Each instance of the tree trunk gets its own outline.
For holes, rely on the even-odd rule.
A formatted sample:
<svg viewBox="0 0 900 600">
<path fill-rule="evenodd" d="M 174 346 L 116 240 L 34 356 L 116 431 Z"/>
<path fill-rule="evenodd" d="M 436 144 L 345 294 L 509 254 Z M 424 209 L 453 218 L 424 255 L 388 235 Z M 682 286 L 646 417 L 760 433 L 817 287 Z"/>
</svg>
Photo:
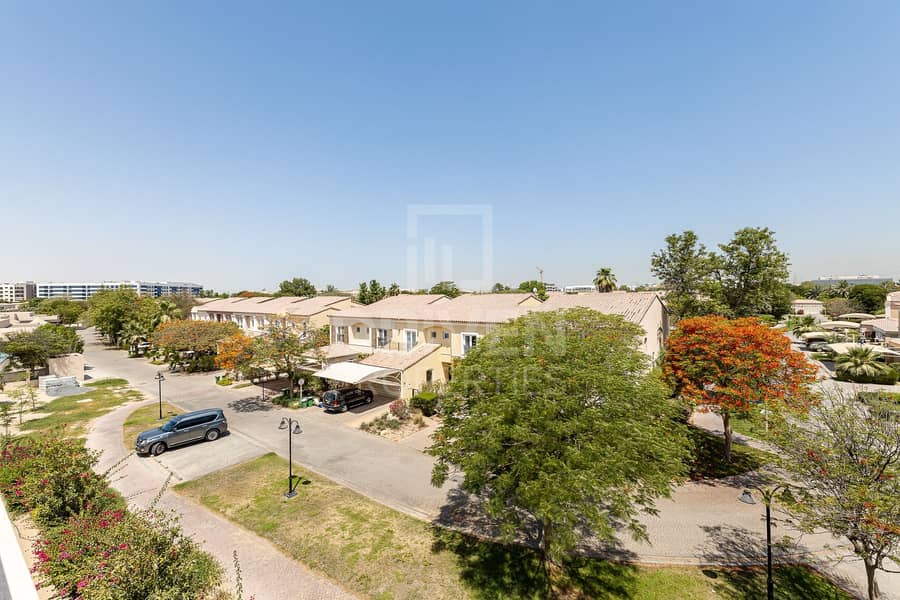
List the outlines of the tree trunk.
<svg viewBox="0 0 900 600">
<path fill-rule="evenodd" d="M 731 462 L 732 438 L 732 431 L 730 419 L 730 413 L 724 411 L 722 414 L 724 433 L 724 457 L 726 462 Z"/>
<path fill-rule="evenodd" d="M 878 586 L 875 577 L 875 573 L 876 569 L 874 565 L 869 565 L 867 561 L 865 564 L 867 580 L 867 591 L 869 600 L 877 600 L 880 596 Z"/>
</svg>

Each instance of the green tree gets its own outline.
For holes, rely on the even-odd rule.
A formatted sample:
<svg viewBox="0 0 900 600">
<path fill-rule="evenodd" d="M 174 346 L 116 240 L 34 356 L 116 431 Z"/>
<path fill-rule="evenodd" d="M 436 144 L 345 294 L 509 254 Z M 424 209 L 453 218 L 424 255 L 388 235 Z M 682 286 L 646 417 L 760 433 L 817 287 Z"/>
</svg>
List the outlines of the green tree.
<svg viewBox="0 0 900 600">
<path fill-rule="evenodd" d="M 119 334 L 127 322 L 135 318 L 141 302 L 140 297 L 131 289 L 122 288 L 113 290 L 101 290 L 90 297 L 87 302 L 86 322 L 97 327 L 100 332 L 108 338 L 109 342 L 115 344 L 119 344 Z"/>
<path fill-rule="evenodd" d="M 510 287 L 498 282 L 493 285 L 492 289 L 492 293 L 506 293 L 512 290 Z"/>
<path fill-rule="evenodd" d="M 389 296 L 396 296 L 400 295 L 401 292 L 399 284 L 395 283 L 392 283 L 389 288 L 387 292 L 388 297 Z"/>
<path fill-rule="evenodd" d="M 545 285 L 541 282 L 537 280 L 528 280 L 520 283 L 517 289 L 521 292 L 530 293 L 535 293 L 540 300 L 546 300 L 548 296 Z"/>
<path fill-rule="evenodd" d="M 728 308 L 731 316 L 739 317 L 773 313 L 773 307 L 784 296 L 788 278 L 789 259 L 777 246 L 774 232 L 767 228 L 747 228 L 737 231 L 730 242 L 719 246 L 721 252 L 715 259 L 716 279 L 720 286 L 723 301 Z"/>
<path fill-rule="evenodd" d="M 807 315 L 805 316 L 793 317 L 787 320 L 787 329 L 797 337 L 805 333 L 816 331 L 822 329 L 817 326 L 815 317 L 811 315 Z"/>
<path fill-rule="evenodd" d="M 597 270 L 593 283 L 599 292 L 609 292 L 614 291 L 617 287 L 617 283 L 616 278 L 611 268 L 605 267 Z"/>
<path fill-rule="evenodd" d="M 252 354 L 257 366 L 271 370 L 278 374 L 283 373 L 287 374 L 289 379 L 289 395 L 293 395 L 293 388 L 299 376 L 302 366 L 306 361 L 306 355 L 312 348 L 310 341 L 301 336 L 293 324 L 286 317 L 273 320 L 266 329 L 266 335 L 255 339 Z"/>
<path fill-rule="evenodd" d="M 317 295 L 317 291 L 314 285 L 308 279 L 296 277 L 290 280 L 285 280 L 281 282 L 276 296 L 287 296 L 310 297 Z"/>
<path fill-rule="evenodd" d="M 653 253 L 651 257 L 651 273 L 661 281 L 666 291 L 666 304 L 677 317 L 684 318 L 720 312 L 720 308 L 713 301 L 714 297 L 711 291 L 712 257 L 703 244 L 699 243 L 697 236 L 693 231 L 688 230 L 680 234 L 673 234 L 666 237 L 666 248 Z"/>
<path fill-rule="evenodd" d="M 862 311 L 872 314 L 877 314 L 883 312 L 887 293 L 887 289 L 883 285 L 865 284 L 852 286 L 848 294 L 848 298 L 856 303 Z"/>
<path fill-rule="evenodd" d="M 896 416 L 882 413 L 883 408 L 861 406 L 852 399 L 837 395 L 830 397 L 811 412 L 808 421 L 790 422 L 777 432 L 774 440 L 782 455 L 781 465 L 786 471 L 791 482 L 800 486 L 799 501 L 787 502 L 785 507 L 797 520 L 802 529 L 810 532 L 825 530 L 850 542 L 854 554 L 863 561 L 867 576 L 869 600 L 875 600 L 879 595 L 875 571 L 888 569 L 885 559 L 897 561 L 900 557 L 900 432 Z"/>
<path fill-rule="evenodd" d="M 432 286 L 429 291 L 430 294 L 439 294 L 447 296 L 450 298 L 455 298 L 463 293 L 453 281 L 441 281 Z"/>
<path fill-rule="evenodd" d="M 643 330 L 619 317 L 581 309 L 526 314 L 483 337 L 456 368 L 443 404 L 444 418 L 429 452 L 437 458 L 431 482 L 438 487 L 446 481 L 452 468 L 463 471 L 462 490 L 485 498 L 487 512 L 500 523 L 502 533 L 508 540 L 521 531 L 532 531 L 546 568 L 551 571 L 580 541 L 584 526 L 601 539 L 612 540 L 621 525 L 638 538 L 648 537 L 637 515 L 653 511 L 654 498 L 669 495 L 671 483 L 684 475 L 689 449 L 686 427 L 676 418 L 678 412 L 658 378 L 648 372 L 648 358 L 637 349 Z"/>
<path fill-rule="evenodd" d="M 82 352 L 84 343 L 75 330 L 68 327 L 49 324 L 45 324 L 31 331 L 15 332 L 8 335 L 6 341 L 0 340 L 0 352 L 10 355 L 11 359 L 16 365 L 29 371 L 46 366 L 49 358 L 66 354 Z"/>
<path fill-rule="evenodd" d="M 33 310 L 41 314 L 51 315 L 55 315 L 59 317 L 59 323 L 64 325 L 77 323 L 87 308 L 84 302 L 74 301 L 68 298 L 50 298 L 42 300 L 34 306 Z"/>
</svg>

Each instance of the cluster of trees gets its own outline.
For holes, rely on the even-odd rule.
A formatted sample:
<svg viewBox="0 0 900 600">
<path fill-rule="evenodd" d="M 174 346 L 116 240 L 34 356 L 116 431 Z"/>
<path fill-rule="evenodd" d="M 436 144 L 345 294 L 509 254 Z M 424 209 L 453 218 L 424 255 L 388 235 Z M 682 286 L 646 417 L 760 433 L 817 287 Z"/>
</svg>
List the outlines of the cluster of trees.
<svg viewBox="0 0 900 600">
<path fill-rule="evenodd" d="M 79 322 L 82 315 L 87 309 L 86 303 L 79 301 L 75 301 L 68 298 L 61 297 L 59 298 L 32 298 L 24 303 L 23 308 L 40 314 L 58 316 L 60 324 L 66 325 L 75 324 Z"/>
<path fill-rule="evenodd" d="M 217 367 L 225 370 L 229 373 L 242 378 L 254 378 L 267 373 L 286 374 L 291 385 L 289 389 L 291 393 L 302 371 L 301 366 L 312 358 L 320 363 L 325 359 L 320 352 L 323 347 L 329 343 L 329 332 L 327 326 L 320 330 L 301 333 L 288 321 L 274 321 L 266 328 L 266 335 L 252 338 L 240 331 L 233 331 L 219 343 L 215 363 Z"/>
<path fill-rule="evenodd" d="M 47 359 L 72 353 L 79 353 L 83 351 L 83 341 L 74 329 L 66 326 L 50 324 L 44 324 L 31 331 L 10 333 L 5 340 L 0 339 L 0 352 L 9 355 L 16 366 L 28 370 L 30 379 L 32 372 L 47 365 Z"/>
<path fill-rule="evenodd" d="M 180 320 L 171 320 L 158 325 L 151 337 L 152 342 L 168 361 L 172 369 L 181 364 L 189 371 L 206 371 L 216 369 L 215 357 L 219 343 L 240 330 L 237 324 L 230 322 Z"/>
<path fill-rule="evenodd" d="M 142 341 L 148 341 L 159 324 L 188 317 L 195 300 L 187 295 L 168 296 L 159 298 L 140 296 L 130 289 L 124 289 L 103 290 L 93 295 L 87 302 L 87 309 L 83 319 L 86 324 L 95 326 L 112 344 L 132 347 Z"/>
<path fill-rule="evenodd" d="M 359 285 L 359 292 L 357 297 L 357 301 L 366 305 L 376 302 L 390 296 L 395 296 L 400 294 L 400 288 L 397 283 L 393 283 L 387 288 L 375 279 L 372 279 L 369 283 L 361 282 Z"/>
<path fill-rule="evenodd" d="M 744 228 L 736 232 L 729 243 L 719 245 L 719 252 L 707 250 L 692 230 L 666 237 L 666 247 L 654 253 L 651 258 L 651 273 L 660 279 L 667 291 L 666 302 L 672 312 L 680 318 L 711 314 L 739 317 L 767 314 L 780 316 L 790 311 L 790 290 L 788 286 L 789 262 L 787 255 L 778 248 L 774 232 L 767 228 Z"/>
<path fill-rule="evenodd" d="M 833 286 L 825 287 L 818 286 L 813 282 L 804 282 L 798 285 L 789 286 L 792 292 L 799 298 L 817 299 L 824 302 L 827 314 L 834 316 L 854 312 L 862 312 L 872 314 L 883 313 L 886 296 L 889 292 L 900 289 L 896 284 L 889 282 L 882 284 L 867 284 L 851 285 L 846 281 L 842 281 Z"/>
</svg>

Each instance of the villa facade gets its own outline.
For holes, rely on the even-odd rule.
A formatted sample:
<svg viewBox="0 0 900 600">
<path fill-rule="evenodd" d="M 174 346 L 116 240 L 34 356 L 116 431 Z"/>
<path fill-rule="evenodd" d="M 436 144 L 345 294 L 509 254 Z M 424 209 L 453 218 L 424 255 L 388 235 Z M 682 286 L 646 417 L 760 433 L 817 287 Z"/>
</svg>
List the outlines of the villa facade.
<svg viewBox="0 0 900 600">
<path fill-rule="evenodd" d="M 246 333 L 253 336 L 263 334 L 268 326 L 276 321 L 286 321 L 305 332 L 321 328 L 329 324 L 328 317 L 333 312 L 360 306 L 348 296 L 317 296 L 313 297 L 241 297 L 218 299 L 194 307 L 191 311 L 191 319 L 235 323 Z"/>
<path fill-rule="evenodd" d="M 351 307 L 329 313 L 331 344 L 324 350 L 327 364 L 315 375 L 371 389 L 380 395 L 408 398 L 429 385 L 444 384 L 451 379 L 454 360 L 465 356 L 486 335 L 502 324 L 530 312 L 585 307 L 607 314 L 615 314 L 641 326 L 645 334 L 638 340 L 639 348 L 654 361 L 660 356 L 669 332 L 669 314 L 658 295 L 653 292 L 636 293 L 613 292 L 581 295 L 553 295 L 542 303 L 534 294 L 466 294 L 453 299 L 440 295 L 403 295 L 390 297 L 367 306 Z"/>
</svg>

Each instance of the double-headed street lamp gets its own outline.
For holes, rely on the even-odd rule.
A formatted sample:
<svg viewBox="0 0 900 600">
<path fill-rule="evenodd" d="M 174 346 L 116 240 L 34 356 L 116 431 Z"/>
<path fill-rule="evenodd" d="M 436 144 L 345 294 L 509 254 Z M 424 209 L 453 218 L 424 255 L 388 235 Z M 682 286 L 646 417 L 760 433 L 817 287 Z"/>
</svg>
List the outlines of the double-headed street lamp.
<svg viewBox="0 0 900 600">
<path fill-rule="evenodd" d="M 159 397 L 159 419 L 161 420 L 163 419 L 162 402 L 162 396 L 161 385 L 165 378 L 162 372 L 160 370 L 154 378 L 158 381 Z"/>
<path fill-rule="evenodd" d="M 288 417 L 283 417 L 279 425 L 279 429 L 288 431 L 289 445 L 289 469 L 288 490 L 285 494 L 285 498 L 291 499 L 297 495 L 296 487 L 299 482 L 300 477 L 295 478 L 292 471 L 292 435 L 297 435 L 302 433 L 299 420 Z"/>
<path fill-rule="evenodd" d="M 772 500 L 776 492 L 780 490 L 787 490 L 789 486 L 783 485 L 777 485 L 771 488 L 765 489 L 753 486 L 762 495 L 766 510 L 766 534 L 767 556 L 767 600 L 774 600 L 774 591 L 772 557 L 771 526 L 771 506 Z M 751 489 L 745 489 L 738 499 L 742 502 L 751 505 L 756 505 Z"/>
</svg>

